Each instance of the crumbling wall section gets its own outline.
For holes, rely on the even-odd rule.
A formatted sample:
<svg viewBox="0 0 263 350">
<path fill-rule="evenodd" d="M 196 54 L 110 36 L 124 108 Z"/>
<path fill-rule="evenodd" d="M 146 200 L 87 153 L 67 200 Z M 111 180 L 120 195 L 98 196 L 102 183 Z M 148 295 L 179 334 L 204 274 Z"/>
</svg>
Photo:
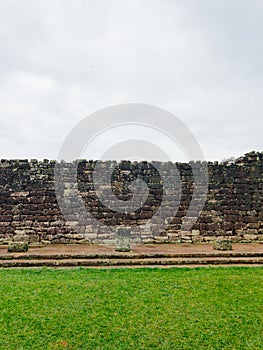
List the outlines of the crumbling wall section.
<svg viewBox="0 0 263 350">
<path fill-rule="evenodd" d="M 208 162 L 209 182 L 209 188 L 207 198 L 201 214 L 191 230 L 182 232 L 182 222 L 187 212 L 192 198 L 193 176 L 190 164 L 184 163 L 160 163 L 161 167 L 172 177 L 176 169 L 179 173 L 182 187 L 182 194 L 178 211 L 168 228 L 163 232 L 158 232 L 158 227 L 150 233 L 144 234 L 139 231 L 132 237 L 137 243 L 162 242 L 210 242 L 219 237 L 228 237 L 237 242 L 246 242 L 263 241 L 263 153 L 251 152 L 236 160 L 228 163 Z M 54 170 L 56 162 L 47 160 L 40 161 L 34 160 L 8 160 L 2 159 L 0 165 L 0 242 L 4 243 L 12 240 L 27 239 L 31 243 L 109 243 L 111 236 L 106 232 L 100 231 L 99 227 L 82 227 L 76 232 L 73 227 L 65 222 L 57 201 L 54 185 Z M 152 217 L 161 204 L 163 192 L 162 181 L 158 172 L 152 164 L 147 162 L 140 163 L 127 161 L 119 162 L 110 162 L 110 166 L 115 169 L 112 176 L 112 188 L 115 195 L 122 200 L 126 200 L 130 198 L 129 184 L 139 175 L 146 182 L 149 189 L 149 195 L 147 200 L 140 209 L 132 213 L 121 213 L 112 211 L 103 205 L 96 196 L 92 180 L 92 175 L 96 162 L 92 161 L 81 160 L 78 164 L 78 189 L 85 203 L 87 210 L 91 211 L 96 219 L 109 226 L 114 227 L 124 225 L 138 227 Z"/>
</svg>

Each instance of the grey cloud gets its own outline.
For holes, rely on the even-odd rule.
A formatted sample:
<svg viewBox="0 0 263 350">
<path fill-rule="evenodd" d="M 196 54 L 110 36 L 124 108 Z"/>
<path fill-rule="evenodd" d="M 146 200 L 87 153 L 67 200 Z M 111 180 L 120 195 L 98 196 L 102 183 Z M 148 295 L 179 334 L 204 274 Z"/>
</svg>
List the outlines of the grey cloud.
<svg viewBox="0 0 263 350">
<path fill-rule="evenodd" d="M 232 154 L 236 156 L 253 149 L 261 150 L 262 109 L 263 11 L 262 1 L 210 1 L 134 0 L 92 1 L 76 0 L 34 1 L 0 0 L 0 129 L 1 157 L 44 158 L 56 158 L 60 145 L 69 131 L 80 119 L 102 107 L 125 102 L 139 102 L 157 105 L 174 113 L 184 121 L 197 137 L 208 159 L 220 159 Z"/>
</svg>

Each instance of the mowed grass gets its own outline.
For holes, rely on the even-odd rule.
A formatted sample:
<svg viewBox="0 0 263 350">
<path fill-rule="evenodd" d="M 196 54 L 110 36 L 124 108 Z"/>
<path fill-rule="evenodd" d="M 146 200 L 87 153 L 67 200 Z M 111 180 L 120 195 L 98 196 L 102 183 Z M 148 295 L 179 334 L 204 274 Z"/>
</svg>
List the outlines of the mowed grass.
<svg viewBox="0 0 263 350">
<path fill-rule="evenodd" d="M 263 349 L 263 268 L 259 267 L 250 268 L 144 269 L 72 269 L 56 270 L 48 269 L 0 270 L 0 349 L 121 349 L 125 350 L 136 349 L 227 349 Z"/>
</svg>

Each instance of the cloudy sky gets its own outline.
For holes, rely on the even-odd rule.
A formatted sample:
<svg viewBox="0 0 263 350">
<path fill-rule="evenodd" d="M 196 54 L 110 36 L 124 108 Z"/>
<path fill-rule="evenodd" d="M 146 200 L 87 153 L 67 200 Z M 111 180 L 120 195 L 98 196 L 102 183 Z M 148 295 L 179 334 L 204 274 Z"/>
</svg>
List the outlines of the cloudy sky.
<svg viewBox="0 0 263 350">
<path fill-rule="evenodd" d="M 74 126 L 86 116 L 102 108 L 120 103 L 135 102 L 158 106 L 176 115 L 186 124 L 200 144 L 206 159 L 219 160 L 231 156 L 239 156 L 251 150 L 263 151 L 263 0 L 90 0 L 0 0 L 0 136 L 1 158 L 47 158 L 56 159 L 63 140 Z M 97 158 L 96 150 L 89 157 Z M 158 138 L 154 137 L 158 145 Z"/>
</svg>

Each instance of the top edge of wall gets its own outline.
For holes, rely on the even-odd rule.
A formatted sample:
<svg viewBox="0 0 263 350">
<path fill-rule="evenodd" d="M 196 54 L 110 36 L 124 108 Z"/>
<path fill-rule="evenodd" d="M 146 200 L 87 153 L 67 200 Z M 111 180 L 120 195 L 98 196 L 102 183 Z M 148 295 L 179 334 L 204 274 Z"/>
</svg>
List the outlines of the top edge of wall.
<svg viewBox="0 0 263 350">
<path fill-rule="evenodd" d="M 59 161 L 52 159 L 44 159 L 40 160 L 36 159 L 0 159 L 0 165 L 9 164 L 23 163 L 40 164 L 44 164 L 67 163 L 88 163 L 86 162 L 93 163 L 97 162 L 110 163 L 114 163 L 118 164 L 123 162 L 136 164 L 139 163 L 146 163 L 153 162 L 163 164 L 161 163 L 180 164 L 187 164 L 200 163 L 215 164 L 230 165 L 234 164 L 241 165 L 246 162 L 257 161 L 263 161 L 263 152 L 250 151 L 252 152 L 245 153 L 242 157 L 227 159 L 220 161 L 205 161 L 207 160 L 196 161 L 198 160 L 186 162 L 168 161 L 156 161 L 158 160 L 146 161 L 148 160 L 142 161 L 120 160 L 121 161 L 113 160 L 99 160 L 93 159 L 95 160 L 89 159 L 78 159 L 71 161 L 67 161 L 63 160 Z"/>
</svg>

